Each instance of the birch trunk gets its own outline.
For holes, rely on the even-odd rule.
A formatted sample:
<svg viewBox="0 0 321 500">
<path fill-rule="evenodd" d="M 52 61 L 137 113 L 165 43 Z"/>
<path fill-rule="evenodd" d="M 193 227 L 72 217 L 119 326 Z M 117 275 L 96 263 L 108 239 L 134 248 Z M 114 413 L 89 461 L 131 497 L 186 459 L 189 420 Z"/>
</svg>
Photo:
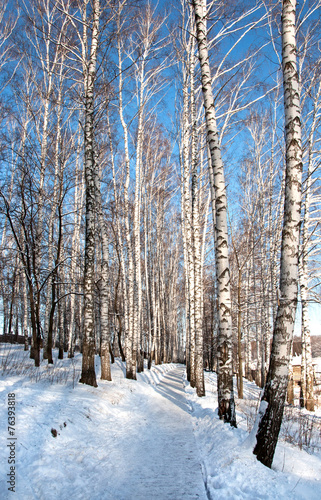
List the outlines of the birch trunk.
<svg viewBox="0 0 321 500">
<path fill-rule="evenodd" d="M 94 88 L 96 73 L 97 50 L 98 46 L 99 28 L 100 6 L 99 0 L 94 0 L 93 5 L 93 15 L 92 34 L 90 54 L 85 74 L 85 123 L 84 136 L 85 158 L 86 199 L 85 218 L 85 258 L 84 281 L 84 333 L 82 367 L 82 371 L 80 382 L 97 387 L 95 368 L 95 346 L 94 281 L 95 257 L 95 223 L 96 201 L 96 178 L 97 174 L 96 169 L 94 149 L 95 145 L 94 136 Z"/>
<path fill-rule="evenodd" d="M 35 263 L 36 271 L 40 269 L 41 261 L 41 242 L 43 238 L 45 199 L 45 181 L 48 158 L 48 144 L 50 136 L 50 115 L 51 111 L 50 106 L 54 83 L 54 79 L 59 56 L 60 47 L 59 39 L 54 49 L 54 55 L 52 55 L 52 27 L 55 21 L 56 7 L 44 2 L 42 16 L 43 28 L 40 32 L 45 46 L 45 53 L 43 57 L 37 38 L 39 37 L 39 30 L 36 19 L 33 20 L 35 36 L 35 44 L 43 72 L 44 88 L 41 92 L 44 96 L 43 101 L 43 112 L 42 129 L 39 128 L 38 133 L 41 138 L 40 163 L 39 193 L 38 200 L 38 218 L 36 230 L 35 245 Z M 48 345 L 48 335 L 50 311 L 51 306 L 49 301 L 52 285 L 50 278 L 47 287 L 48 292 L 47 297 L 43 344 L 43 355 L 44 359 L 48 359 L 48 363 L 53 363 L 51 350 L 52 346 Z M 53 261 L 52 248 L 52 234 L 49 234 L 48 247 L 49 252 L 48 259 L 48 268 L 50 272 Z M 61 104 L 58 103 L 58 111 L 61 110 Z M 52 224 L 49 225 L 49 232 L 52 228 Z M 62 25 L 60 35 L 64 30 Z M 34 15 L 38 15 L 37 11 Z"/>
<path fill-rule="evenodd" d="M 70 272 L 72 287 L 76 283 L 77 277 L 77 260 L 80 253 L 80 230 L 82 213 L 82 209 L 85 192 L 84 185 L 84 169 L 80 169 L 79 164 L 81 143 L 80 145 L 80 138 L 77 149 L 75 181 L 74 208 L 74 226 L 72 238 L 71 257 L 71 267 Z M 70 309 L 71 313 L 69 326 L 68 329 L 68 358 L 74 358 L 74 352 L 75 330 L 76 306 L 75 293 L 72 291 L 70 298 Z"/>
<path fill-rule="evenodd" d="M 302 332 L 302 347 L 301 370 L 301 380 L 302 402 L 300 397 L 300 405 L 310 411 L 314 411 L 314 401 L 313 378 L 312 352 L 311 345 L 311 337 L 309 325 L 309 316 L 307 294 L 307 282 L 305 282 L 303 272 L 300 281 L 301 296 L 302 316 L 301 324 Z"/>
<path fill-rule="evenodd" d="M 27 290 L 27 286 L 25 274 L 23 272 L 22 276 L 23 292 L 23 325 L 24 345 L 24 350 L 27 351 L 29 350 L 28 326 L 28 307 Z"/>
<path fill-rule="evenodd" d="M 195 339 L 195 385 L 198 397 L 205 396 L 204 370 L 203 361 L 203 328 L 202 305 L 202 266 L 201 243 L 200 225 L 199 202 L 200 192 L 198 171 L 197 170 L 198 165 L 197 150 L 197 122 L 195 100 L 195 87 L 194 83 L 195 63 L 194 56 L 195 48 L 195 40 L 193 35 L 191 47 L 190 72 L 191 108 L 192 132 L 191 148 L 192 164 L 192 220 L 193 244 L 194 284 L 194 323 L 195 331 L 194 335 Z"/>
<path fill-rule="evenodd" d="M 181 162 L 181 221 L 183 245 L 184 271 L 185 293 L 185 346 L 186 365 L 187 379 L 190 383 L 191 374 L 190 357 L 190 329 L 189 302 L 190 292 L 188 266 L 188 242 L 186 208 L 187 208 L 186 201 L 186 191 L 188 187 L 187 181 L 188 161 L 188 149 L 187 128 L 188 106 L 188 91 L 187 76 L 185 76 L 183 91 L 184 107 L 182 128 L 183 130 L 183 142 Z"/>
<path fill-rule="evenodd" d="M 271 468 L 282 420 L 288 382 L 288 373 L 298 292 L 299 229 L 301 216 L 301 186 L 302 164 L 301 129 L 301 115 L 298 77 L 296 59 L 295 21 L 296 13 L 296 0 L 283 0 L 282 11 L 282 62 L 284 93 L 286 160 L 284 215 L 281 250 L 280 285 L 280 300 L 274 325 L 273 340 L 269 371 L 261 402 L 260 420 L 256 437 L 257 441 L 254 450 L 257 459 L 267 466 Z"/>
<path fill-rule="evenodd" d="M 307 174 L 306 188 L 303 211 L 302 232 L 302 246 L 300 272 L 300 289 L 302 313 L 301 314 L 302 345 L 301 366 L 301 384 L 302 398 L 300 398 L 300 402 L 301 406 L 306 407 L 309 411 L 314 411 L 313 386 L 313 375 L 310 330 L 309 325 L 308 296 L 308 268 L 309 220 L 309 215 L 311 191 L 311 165 L 312 163 L 309 157 L 309 166 Z"/>
<path fill-rule="evenodd" d="M 126 176 L 124 188 L 124 207 L 125 229 L 125 235 L 127 247 L 128 269 L 128 309 L 128 328 L 126 340 L 126 378 L 136 380 L 136 365 L 134 353 L 134 334 L 133 330 L 134 316 L 134 273 L 131 238 L 130 234 L 129 193 L 130 171 L 130 162 L 128 140 L 128 127 L 123 115 L 123 86 L 122 63 L 122 46 L 120 37 L 120 33 L 118 33 L 118 58 L 119 80 L 119 113 L 124 135 L 125 162 L 126 170 Z M 118 18 L 118 29 L 120 32 L 120 21 Z"/>
<path fill-rule="evenodd" d="M 98 183 L 97 190 L 97 207 L 99 228 L 101 244 L 101 259 L 100 294 L 101 305 L 100 308 L 100 345 L 101 367 L 101 379 L 111 381 L 111 371 L 109 347 L 110 345 L 109 320 L 109 311 L 108 307 L 109 297 L 109 252 L 108 245 L 109 245 L 107 233 L 106 221 L 103 212 L 101 192 L 101 187 Z"/>
<path fill-rule="evenodd" d="M 60 360 L 64 358 L 64 353 L 65 331 L 65 299 L 63 299 L 58 301 L 58 316 L 57 320 L 58 338 L 59 345 L 58 352 L 58 359 L 61 359 Z M 59 291 L 60 287 L 58 287 Z"/>
<path fill-rule="evenodd" d="M 230 276 L 228 249 L 227 206 L 224 172 L 216 120 L 213 94 L 211 84 L 211 75 L 208 52 L 206 20 L 206 0 L 193 0 L 196 26 L 196 33 L 201 71 L 202 88 L 205 112 L 207 135 L 211 159 L 209 163 L 211 188 L 212 192 L 212 204 L 215 203 L 215 219 L 214 223 L 216 268 L 219 320 L 218 353 L 218 409 L 220 418 L 236 427 L 236 419 L 233 388 L 232 357 L 232 332 L 231 309 Z"/>
<path fill-rule="evenodd" d="M 313 374 L 310 327 L 309 323 L 308 292 L 309 283 L 308 276 L 308 264 L 310 244 L 309 243 L 309 235 L 311 232 L 310 211 L 312 199 L 312 178 L 314 167 L 313 157 L 314 139 L 320 107 L 321 85 L 320 83 L 315 97 L 313 109 L 313 119 L 308 144 L 308 166 L 306 174 L 305 194 L 303 207 L 302 236 L 302 244 L 300 268 L 300 288 L 302 312 L 301 320 L 302 338 L 301 377 L 302 402 L 300 401 L 305 408 L 310 411 L 314 411 Z"/>
<path fill-rule="evenodd" d="M 188 59 L 187 66 L 187 70 L 184 81 L 183 94 L 184 103 L 183 104 L 183 143 L 182 166 L 182 226 L 185 251 L 185 260 L 184 265 L 185 269 L 186 307 L 186 354 L 187 378 L 193 388 L 195 385 L 195 278 L 194 274 L 195 270 L 192 236 L 192 213 L 190 187 L 189 143 L 190 137 L 188 124 L 189 108 L 189 101 L 188 86 L 190 63 Z M 187 58 L 192 57 L 190 51 Z M 189 45 L 189 51 L 191 50 Z"/>
<path fill-rule="evenodd" d="M 134 346 L 133 353 L 135 357 L 134 364 L 138 366 L 138 371 L 142 371 L 142 366 L 140 358 L 142 330 L 141 329 L 142 299 L 141 255 L 140 231 L 141 211 L 141 177 L 143 130 L 144 91 L 144 79 L 145 61 L 143 55 L 139 76 L 139 81 L 140 89 L 138 106 L 139 104 L 137 138 L 136 151 L 136 165 L 135 170 L 136 174 L 135 183 L 134 214 L 133 226 L 134 240 L 134 259 L 135 265 L 134 300 Z"/>
<path fill-rule="evenodd" d="M 246 317 L 245 318 L 244 339 L 245 343 L 245 377 L 250 381 L 252 381 L 252 374 L 250 364 L 252 360 L 252 356 L 251 341 L 249 324 L 250 322 L 250 309 L 251 308 L 247 307 L 245 313 Z M 246 265 L 246 276 L 245 295 L 244 300 L 246 304 L 249 303 L 250 293 L 250 272 L 249 270 L 250 266 L 249 261 Z"/>
<path fill-rule="evenodd" d="M 59 194 L 59 189 L 61 195 L 63 170 L 60 158 L 61 133 L 62 107 L 62 72 L 63 64 L 61 64 L 60 71 L 60 83 L 57 100 L 57 126 L 55 146 L 55 165 L 54 182 L 52 204 L 49 222 L 48 251 L 48 270 L 51 274 L 48 283 L 48 292 L 47 296 L 46 307 L 43 351 L 44 353 L 44 359 L 48 359 L 48 364 L 53 364 L 52 351 L 52 328 L 51 331 L 51 337 L 49 336 L 51 316 L 55 311 L 55 303 L 53 290 L 56 286 L 55 281 L 57 274 L 57 267 L 59 264 L 59 258 L 54 262 L 54 228 L 57 209 Z M 60 222 L 61 205 L 58 207 L 59 213 L 59 241 L 61 238 L 61 220 Z M 51 296 L 52 300 L 50 300 L 50 288 L 51 290 Z M 61 204 L 61 199 L 59 202 Z M 52 270 L 54 264 L 54 269 Z"/>
<path fill-rule="evenodd" d="M 115 216 L 116 232 L 116 251 L 119 263 L 119 269 L 117 282 L 114 299 L 114 310 L 117 317 L 118 325 L 118 347 L 123 361 L 126 360 L 122 345 L 122 335 L 123 327 L 119 309 L 118 308 L 118 290 L 120 279 L 122 279 L 123 298 L 125 322 L 125 330 L 127 333 L 129 329 L 128 300 L 127 285 L 126 280 L 125 257 L 124 244 L 120 224 L 120 218 L 118 215 L 120 212 L 120 194 L 118 191 L 117 186 L 115 166 L 114 155 L 111 132 L 108 111 L 107 109 L 107 123 L 109 139 L 112 170 L 115 206 L 115 210 L 116 218 Z"/>
<path fill-rule="evenodd" d="M 149 268 L 150 270 L 149 259 L 150 256 L 148 250 L 148 236 L 150 228 L 149 220 L 148 218 L 149 214 L 148 207 L 148 202 L 150 203 L 150 199 L 147 202 L 147 193 L 145 188 L 143 192 L 145 203 L 145 207 L 143 221 L 144 219 L 144 265 L 145 280 L 146 294 L 146 310 L 147 322 L 148 336 L 147 343 L 149 356 L 152 342 L 151 313 L 151 305 L 150 282 L 150 275 Z"/>
<path fill-rule="evenodd" d="M 238 271 L 238 285 L 237 289 L 238 295 L 237 307 L 238 305 L 237 316 L 237 327 L 238 333 L 237 337 L 238 343 L 238 362 L 239 360 L 238 367 L 238 398 L 243 399 L 243 364 L 242 345 L 241 340 L 242 342 L 242 317 L 241 296 L 242 272 L 241 268 L 239 266 Z"/>
</svg>

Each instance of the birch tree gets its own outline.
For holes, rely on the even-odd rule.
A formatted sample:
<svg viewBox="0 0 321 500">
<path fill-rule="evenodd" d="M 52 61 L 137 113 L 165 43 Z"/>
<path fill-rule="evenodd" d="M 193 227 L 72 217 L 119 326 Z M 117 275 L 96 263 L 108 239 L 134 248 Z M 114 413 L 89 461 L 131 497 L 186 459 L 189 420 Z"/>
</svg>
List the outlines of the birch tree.
<svg viewBox="0 0 321 500">
<path fill-rule="evenodd" d="M 95 133 L 94 129 L 95 117 L 95 103 L 94 99 L 99 32 L 100 4 L 100 0 L 94 0 L 93 5 L 93 11 L 91 39 L 91 43 L 88 56 L 84 62 L 84 83 L 85 105 L 84 113 L 85 117 L 84 136 L 85 160 L 85 179 L 86 183 L 85 200 L 85 257 L 84 280 L 84 335 L 83 344 L 82 371 L 80 382 L 97 387 L 95 368 L 95 332 L 94 309 L 95 243 L 95 221 L 96 199 L 96 188 L 97 166 L 95 160 Z M 85 0 L 83 14 L 83 41 L 86 47 L 88 42 L 87 35 L 87 6 L 88 2 Z"/>
<path fill-rule="evenodd" d="M 185 28 L 179 32 L 179 36 L 173 37 L 180 69 L 182 82 L 182 101 L 179 125 L 180 143 L 181 189 L 181 219 L 183 246 L 185 294 L 186 366 L 187 378 L 192 387 L 196 388 L 197 394 L 202 397 L 205 393 L 203 367 L 204 360 L 203 323 L 203 288 L 204 238 L 202 229 L 208 227 L 205 221 L 207 210 L 204 214 L 204 198 L 207 187 L 207 178 L 203 171 L 203 143 L 202 116 L 198 89 L 196 89 L 196 62 L 195 23 L 193 17 L 192 7 L 182 0 L 182 22 Z"/>
<path fill-rule="evenodd" d="M 278 88 L 263 107 L 259 106 L 258 110 L 251 110 L 246 121 L 245 133 L 249 132 L 248 154 L 244 157 L 240 169 L 239 180 L 241 191 L 235 194 L 240 206 L 240 218 L 230 222 L 236 267 L 234 278 L 233 299 L 243 309 L 238 311 L 238 319 L 236 327 L 239 335 L 242 324 L 243 343 L 245 350 L 245 377 L 252 379 L 252 373 L 250 369 L 251 355 L 251 344 L 255 342 L 256 352 L 256 360 L 255 381 L 258 386 L 263 387 L 268 368 L 271 336 L 275 307 L 277 300 L 277 287 L 276 278 L 278 271 L 279 241 L 281 237 L 282 211 L 282 201 L 283 191 L 279 176 L 280 166 L 282 162 L 282 137 L 278 137 L 278 124 L 279 116 L 274 115 L 279 106 Z M 240 283 L 240 267 L 242 267 L 242 278 Z M 240 290 L 243 296 L 240 303 Z"/>
<path fill-rule="evenodd" d="M 166 57 L 160 56 L 164 43 L 160 34 L 165 20 L 155 15 L 155 11 L 150 2 L 135 12 L 130 26 L 128 16 L 131 12 L 126 11 L 124 2 L 119 2 L 117 9 L 117 41 L 118 63 L 118 109 L 123 134 L 124 152 L 125 181 L 123 186 L 124 202 L 125 245 L 118 246 L 122 256 L 122 246 L 126 251 L 126 255 L 128 268 L 126 272 L 127 285 L 125 310 L 128 329 L 126 337 L 126 377 L 135 379 L 137 368 L 140 372 L 143 368 L 141 353 L 143 340 L 142 335 L 143 298 L 142 287 L 143 277 L 141 261 L 142 248 L 141 241 L 142 178 L 143 174 L 142 168 L 143 144 L 145 133 L 145 122 L 148 121 L 150 111 L 149 104 L 155 95 L 163 89 L 162 73 L 167 66 Z M 135 184 L 133 204 L 133 214 L 130 213 L 130 202 L 131 160 L 135 165 Z M 154 58 L 157 54 L 160 62 L 156 66 Z M 129 94 L 128 102 L 123 98 Z M 133 69 L 125 71 L 126 66 Z M 132 114 L 132 119 L 126 118 Z M 137 103 L 134 107 L 133 102 Z"/>
<path fill-rule="evenodd" d="M 119 78 L 118 80 L 119 90 L 118 94 L 119 98 L 119 112 L 121 124 L 123 131 L 125 165 L 126 173 L 124 187 L 124 206 L 125 234 L 128 264 L 128 290 L 125 306 L 127 321 L 126 350 L 126 377 L 130 379 L 136 379 L 136 371 L 135 356 L 133 351 L 134 345 L 134 269 L 130 231 L 129 193 L 130 175 L 129 135 L 128 125 L 124 116 L 123 91 L 123 62 L 124 40 L 122 37 L 122 32 L 124 23 L 123 14 L 124 2 L 119 2 L 117 14 L 117 41 L 118 63 Z M 115 176 L 114 174 L 114 188 L 115 186 Z M 115 191 L 115 200 L 116 198 L 116 189 Z"/>
<path fill-rule="evenodd" d="M 296 35 L 295 31 L 296 9 L 296 0 L 283 0 L 282 7 L 282 62 L 284 97 L 286 156 L 285 196 L 284 205 L 284 216 L 281 249 L 280 283 L 279 287 L 280 299 L 274 326 L 272 350 L 269 370 L 259 409 L 259 422 L 254 453 L 264 465 L 271 467 L 281 425 L 287 388 L 291 344 L 297 303 L 298 287 L 299 230 L 301 215 L 301 187 L 302 165 L 301 128 L 301 116 L 299 82 L 296 59 Z"/>
<path fill-rule="evenodd" d="M 319 20 L 307 23 L 313 11 L 320 8 L 321 2 L 317 0 L 309 4 L 300 19 L 300 29 L 298 33 L 298 48 L 299 57 L 298 61 L 300 80 L 301 106 L 304 117 L 302 125 L 303 165 L 302 204 L 301 243 L 299 274 L 300 272 L 301 324 L 302 349 L 301 354 L 301 386 L 300 405 L 311 411 L 314 410 L 313 376 L 310 322 L 310 313 L 314 298 L 314 289 L 317 290 L 320 282 L 320 270 L 317 262 L 320 251 L 320 203 L 318 166 L 320 162 L 320 132 L 321 86 L 319 77 L 321 61 L 319 42 L 319 30 L 320 24 Z"/>
<path fill-rule="evenodd" d="M 67 342 L 68 348 L 68 357 L 70 358 L 74 357 L 74 351 L 76 323 L 76 314 L 77 308 L 76 293 L 80 294 L 79 290 L 80 274 L 81 271 L 77 265 L 80 259 L 81 247 L 80 237 L 81 233 L 81 225 L 82 209 L 84 202 L 85 191 L 84 180 L 84 169 L 80 163 L 81 150 L 83 146 L 82 135 L 79 129 L 78 140 L 78 144 L 75 144 L 76 153 L 75 164 L 75 185 L 73 205 L 73 211 L 74 215 L 73 220 L 73 230 L 71 238 L 70 265 L 70 280 L 71 284 L 70 295 L 70 316 L 68 328 Z"/>
<path fill-rule="evenodd" d="M 109 347 L 110 347 L 109 320 L 109 310 L 108 306 L 109 298 L 109 251 L 108 247 L 109 245 L 106 221 L 104 216 L 100 183 L 96 187 L 96 191 L 98 219 L 101 247 L 101 264 L 100 287 L 100 298 L 101 302 L 100 307 L 100 324 L 101 334 L 100 345 L 101 367 L 101 379 L 111 381 L 111 373 Z M 97 183 L 98 178 L 96 180 Z"/>
<path fill-rule="evenodd" d="M 35 74 L 33 75 L 34 83 L 38 90 L 40 98 L 40 103 L 42 112 L 38 120 L 35 120 L 35 126 L 36 136 L 40 144 L 39 163 L 39 180 L 37 206 L 38 204 L 37 219 L 37 225 L 35 241 L 36 247 L 36 267 L 40 267 L 44 256 L 41 248 L 45 223 L 46 179 L 46 175 L 48 170 L 49 144 L 49 137 L 51 132 L 52 112 L 52 95 L 54 86 L 55 76 L 60 57 L 60 41 L 64 33 L 64 24 L 60 25 L 61 29 L 56 43 L 51 42 L 54 36 L 55 27 L 60 23 L 60 14 L 57 9 L 57 3 L 52 4 L 44 0 L 38 0 L 31 5 L 27 6 L 25 15 L 32 30 L 28 36 L 30 44 L 30 51 L 35 55 L 41 71 L 42 80 Z M 48 362 L 52 364 L 51 345 L 48 345 L 48 334 L 50 310 L 50 291 L 47 295 L 47 299 L 44 334 L 44 359 L 48 358 Z M 49 249 L 48 262 L 49 269 L 53 266 L 52 246 L 52 237 L 49 233 L 48 251 Z M 52 280 L 50 276 L 48 287 L 48 292 L 52 287 Z M 56 211 L 56 205 L 52 209 Z"/>
<path fill-rule="evenodd" d="M 10 10 L 10 2 L 7 0 L 0 0 L 0 83 L 0 96 L 3 91 L 10 83 L 14 75 L 19 64 L 19 58 L 15 63 L 15 67 L 12 73 L 9 78 L 3 78 L 3 74 L 6 66 L 9 62 L 13 63 L 12 53 L 12 49 L 14 45 L 11 39 L 11 37 L 15 29 L 16 25 L 21 13 L 18 8 L 15 12 L 13 16 Z"/>
<path fill-rule="evenodd" d="M 206 18 L 206 5 L 203 0 L 197 0 L 193 2 L 196 27 L 196 35 L 198 47 L 200 64 L 208 143 L 211 159 L 209 163 L 209 168 L 212 202 L 214 206 L 215 220 L 213 219 L 215 235 L 215 251 L 219 320 L 218 355 L 218 399 L 219 415 L 225 422 L 229 422 L 232 426 L 236 426 L 236 420 L 233 387 L 232 360 L 231 352 L 232 348 L 231 296 L 230 291 L 230 276 L 228 248 L 227 207 L 226 190 L 223 165 L 216 121 L 214 99 L 211 84 L 211 73 L 208 52 Z"/>
<path fill-rule="evenodd" d="M 202 300 L 202 263 L 201 246 L 200 209 L 200 183 L 198 169 L 197 142 L 198 132 L 196 112 L 194 75 L 195 71 L 195 52 L 194 35 L 191 47 L 191 65 L 190 69 L 191 87 L 191 118 L 192 126 L 191 149 L 192 175 L 192 214 L 193 246 L 194 280 L 195 299 L 194 303 L 195 325 L 195 331 L 194 335 L 195 339 L 195 384 L 198 397 L 205 396 L 204 370 L 203 361 L 203 333 Z"/>
<path fill-rule="evenodd" d="M 316 89 L 312 106 L 312 121 L 307 140 L 306 157 L 307 168 L 305 174 L 305 181 L 303 184 L 303 202 L 301 234 L 300 271 L 300 286 L 301 306 L 302 310 L 301 317 L 302 344 L 301 365 L 301 390 L 300 405 L 306 407 L 309 411 L 314 411 L 313 380 L 313 374 L 311 344 L 311 335 L 309 323 L 309 298 L 311 285 L 310 284 L 311 280 L 313 286 L 320 282 L 320 277 L 318 272 L 311 275 L 309 261 L 313 260 L 319 252 L 318 246 L 320 235 L 319 227 L 320 223 L 320 203 L 319 190 L 317 180 L 317 166 L 320 159 L 318 148 L 317 130 L 319 118 L 321 101 L 321 85 L 316 80 L 315 85 Z"/>
</svg>

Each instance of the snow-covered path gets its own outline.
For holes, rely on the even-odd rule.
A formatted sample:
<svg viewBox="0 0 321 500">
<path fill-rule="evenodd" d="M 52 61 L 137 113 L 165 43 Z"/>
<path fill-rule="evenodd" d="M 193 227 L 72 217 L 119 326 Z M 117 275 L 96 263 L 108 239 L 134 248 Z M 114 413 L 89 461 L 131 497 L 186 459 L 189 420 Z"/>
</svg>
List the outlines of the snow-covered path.
<svg viewBox="0 0 321 500">
<path fill-rule="evenodd" d="M 119 488 L 119 493 L 116 498 L 120 500 L 154 500 L 207 499 L 191 420 L 183 386 L 183 367 L 177 367 L 166 375 L 158 386 L 154 387 L 154 393 L 150 393 L 149 397 L 145 397 L 142 405 L 144 414 L 140 415 L 139 408 L 134 408 L 130 418 L 126 423 L 126 431 L 125 435 L 121 425 L 116 431 L 117 448 L 113 449 L 110 458 L 114 466 L 111 476 Z"/>
<path fill-rule="evenodd" d="M 281 440 L 278 444 L 272 470 L 268 469 L 256 460 L 249 443 L 248 424 L 254 416 L 250 402 L 254 402 L 260 392 L 253 383 L 245 382 L 247 400 L 237 402 L 238 429 L 234 429 L 222 422 L 217 414 L 216 374 L 206 374 L 206 397 L 198 398 L 194 390 L 186 383 L 183 366 L 170 364 L 156 366 L 137 375 L 137 381 L 125 379 L 126 366 L 118 359 L 112 366 L 112 382 L 102 381 L 100 377 L 100 358 L 96 356 L 97 389 L 78 383 L 81 370 L 81 354 L 72 359 L 58 360 L 55 352 L 55 365 L 42 364 L 40 368 L 34 368 L 33 362 L 20 346 L 2 346 L 0 348 L 0 399 L 0 500 L 183 500 L 187 499 L 272 500 L 319 500 L 321 496 L 321 462 L 320 427 L 317 415 L 309 438 L 311 442 L 307 452 L 295 445 Z M 15 413 L 14 478 L 15 492 L 9 491 L 8 476 L 11 465 L 11 437 L 8 432 L 8 397 L 15 398 Z M 290 437 L 300 431 L 299 421 L 288 421 L 284 430 Z M 208 487 L 205 491 L 202 472 Z"/>
<path fill-rule="evenodd" d="M 5 402 L 9 393 L 15 393 L 16 407 L 15 493 L 8 491 L 7 474 L 9 470 L 7 445 L 8 441 L 6 407 L 0 408 L 0 498 L 18 500 L 207 500 L 189 406 L 187 402 L 183 379 L 184 366 L 169 365 L 138 374 L 138 381 L 124 379 L 124 367 L 119 360 L 112 366 L 113 382 L 102 382 L 99 377 L 100 360 L 97 356 L 98 389 L 76 383 L 64 385 L 42 381 L 34 382 L 22 376 L 0 379 L 0 393 Z M 42 365 L 41 371 L 45 380 L 55 367 Z"/>
</svg>

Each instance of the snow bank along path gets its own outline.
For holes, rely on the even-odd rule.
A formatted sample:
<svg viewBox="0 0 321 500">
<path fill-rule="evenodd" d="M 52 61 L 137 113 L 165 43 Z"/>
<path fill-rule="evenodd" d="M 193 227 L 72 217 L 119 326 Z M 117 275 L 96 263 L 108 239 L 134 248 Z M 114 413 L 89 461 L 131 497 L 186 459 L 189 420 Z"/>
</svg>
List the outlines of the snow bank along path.
<svg viewBox="0 0 321 500">
<path fill-rule="evenodd" d="M 81 372 L 81 353 L 71 359 L 58 360 L 55 352 L 55 365 L 42 364 L 40 368 L 34 368 L 33 362 L 20 346 L 0 346 L 0 369 L 3 364 L 14 368 L 0 370 L 0 429 L 0 500 L 171 500 L 200 499 L 223 500 L 321 500 L 321 460 L 319 427 L 315 428 L 310 453 L 282 440 L 278 443 L 273 469 L 268 469 L 255 459 L 248 437 L 249 397 L 255 404 L 260 390 L 252 383 L 244 381 L 246 400 L 237 402 L 238 429 L 222 423 L 217 414 L 216 374 L 206 374 L 206 397 L 198 398 L 194 390 L 186 382 L 184 366 L 171 364 L 155 366 L 137 375 L 137 381 L 125 379 L 125 366 L 118 358 L 112 366 L 112 382 L 102 381 L 100 377 L 100 358 L 96 355 L 97 388 L 77 383 Z M 8 444 L 8 395 L 13 393 L 16 401 L 16 493 L 9 492 L 7 482 L 9 449 Z M 283 430 L 290 436 L 300 431 L 298 421 L 294 421 Z M 206 493 L 201 475 L 206 480 Z M 9 350 L 11 362 L 7 360 Z"/>
<path fill-rule="evenodd" d="M 128 427 L 125 438 L 122 434 L 121 423 L 117 431 L 118 447 L 112 450 L 111 460 L 115 468 L 113 474 L 115 481 L 119 486 L 119 493 L 116 499 L 150 500 L 170 500 L 207 499 L 206 493 L 188 406 L 183 386 L 183 367 L 177 367 L 165 375 L 161 382 L 154 388 L 155 393 L 153 398 L 151 393 L 144 402 L 144 410 L 145 416 L 143 422 L 137 420 L 137 414 L 134 408 L 131 421 L 126 424 L 131 426 L 130 442 L 128 442 Z"/>
<path fill-rule="evenodd" d="M 42 365 L 44 380 L 34 382 L 27 377 L 14 375 L 0 378 L 0 394 L 5 403 L 8 393 L 15 393 L 17 410 L 16 425 L 17 436 L 16 459 L 16 493 L 8 492 L 7 476 L 7 418 L 5 405 L 0 406 L 0 499 L 19 500 L 207 500 L 189 406 L 183 384 L 184 366 L 173 365 L 166 370 L 155 367 L 152 371 L 138 374 L 138 382 L 124 378 L 124 367 L 119 360 L 112 366 L 113 382 L 100 381 L 100 361 L 96 356 L 98 389 L 81 384 L 50 384 L 45 378 L 55 367 Z M 51 433 L 53 428 L 57 431 L 55 436 Z"/>
</svg>

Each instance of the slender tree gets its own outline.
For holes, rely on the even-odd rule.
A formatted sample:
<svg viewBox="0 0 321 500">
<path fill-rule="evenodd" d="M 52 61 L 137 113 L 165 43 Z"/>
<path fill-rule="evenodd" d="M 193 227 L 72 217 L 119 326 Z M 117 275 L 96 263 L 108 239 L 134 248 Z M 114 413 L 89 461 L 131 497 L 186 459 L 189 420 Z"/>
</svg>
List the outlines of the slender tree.
<svg viewBox="0 0 321 500">
<path fill-rule="evenodd" d="M 123 75 L 123 59 L 124 41 L 122 37 L 122 32 L 124 23 L 123 16 L 124 3 L 119 1 L 117 15 L 117 44 L 119 77 L 118 81 L 119 89 L 118 95 L 119 101 L 119 112 L 120 120 L 123 131 L 125 162 L 125 167 L 126 173 L 124 187 L 124 208 L 125 230 L 125 235 L 128 265 L 127 274 L 128 284 L 125 304 L 124 304 L 127 321 L 126 344 L 126 377 L 129 379 L 136 379 L 136 367 L 134 349 L 134 267 L 132 251 L 132 244 L 130 232 L 129 190 L 130 178 L 130 164 L 129 141 L 129 132 L 128 125 L 125 119 L 124 114 L 123 94 L 124 90 Z M 115 188 L 115 200 L 116 198 L 116 186 Z M 118 230 L 118 236 L 120 236 L 119 228 Z M 114 184 L 115 182 L 115 174 L 114 176 Z M 122 250 L 122 242 L 120 247 Z"/>
<path fill-rule="evenodd" d="M 288 381 L 288 370 L 290 358 L 298 291 L 299 232 L 301 216 L 301 187 L 302 165 L 301 128 L 301 114 L 299 84 L 296 59 L 296 35 L 295 31 L 296 9 L 296 0 L 283 0 L 282 9 L 282 61 L 284 96 L 286 157 L 284 216 L 282 236 L 279 294 L 279 304 L 273 332 L 273 342 L 269 370 L 261 401 L 259 412 L 259 423 L 254 453 L 264 465 L 271 467 L 282 421 Z"/>
<path fill-rule="evenodd" d="M 231 309 L 230 276 L 228 249 L 227 202 L 223 163 L 216 121 L 214 100 L 211 82 L 211 75 L 208 51 L 206 19 L 206 3 L 202 0 L 195 0 L 193 4 L 196 24 L 196 36 L 198 45 L 205 113 L 208 143 L 211 160 L 209 164 L 210 181 L 212 197 L 212 203 L 215 207 L 214 211 L 215 215 L 214 225 L 215 235 L 215 253 L 219 319 L 218 354 L 218 399 L 219 415 L 225 422 L 229 422 L 232 426 L 236 426 L 236 419 L 233 386 L 232 359 L 232 328 Z"/>
<path fill-rule="evenodd" d="M 95 159 L 95 107 L 94 92 L 96 73 L 97 56 L 99 32 L 100 8 L 100 0 L 94 0 L 90 51 L 88 55 L 88 59 L 84 61 L 85 123 L 84 130 L 85 166 L 85 179 L 86 183 L 85 202 L 86 206 L 85 211 L 85 217 L 86 221 L 85 230 L 85 257 L 84 280 L 84 329 L 82 371 L 80 382 L 97 387 L 95 368 L 95 326 L 94 313 L 95 245 L 95 217 L 97 197 L 96 192 L 97 167 Z M 83 14 L 84 43 L 87 45 L 87 1 L 85 0 Z"/>
</svg>

